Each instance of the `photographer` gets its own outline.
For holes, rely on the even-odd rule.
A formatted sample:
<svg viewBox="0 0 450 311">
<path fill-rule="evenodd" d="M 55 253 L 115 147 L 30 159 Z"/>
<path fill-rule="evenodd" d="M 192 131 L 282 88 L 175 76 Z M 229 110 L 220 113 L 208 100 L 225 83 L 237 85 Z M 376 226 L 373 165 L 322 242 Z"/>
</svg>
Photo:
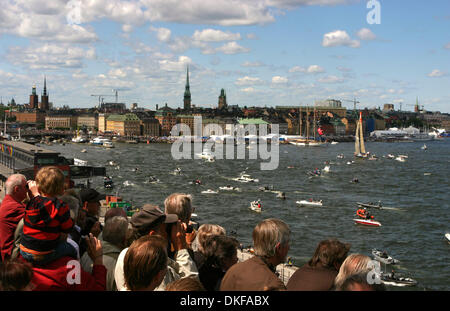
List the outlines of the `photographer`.
<svg viewBox="0 0 450 311">
<path fill-rule="evenodd" d="M 162 282 L 155 290 L 165 290 L 165 286 L 169 283 L 184 277 L 193 276 L 198 278 L 198 270 L 187 249 L 186 232 L 187 225 L 181 222 L 175 214 L 165 214 L 156 206 L 149 204 L 145 204 L 140 211 L 133 214 L 130 222 L 132 226 L 131 236 L 129 243 L 136 240 L 145 235 L 160 235 L 166 240 L 168 249 L 173 249 L 173 259 L 169 258 L 168 263 L 168 268 L 165 276 Z M 120 254 L 117 260 L 115 271 L 115 279 L 118 290 L 127 290 L 124 279 L 124 258 L 129 248 L 125 248 Z"/>
</svg>

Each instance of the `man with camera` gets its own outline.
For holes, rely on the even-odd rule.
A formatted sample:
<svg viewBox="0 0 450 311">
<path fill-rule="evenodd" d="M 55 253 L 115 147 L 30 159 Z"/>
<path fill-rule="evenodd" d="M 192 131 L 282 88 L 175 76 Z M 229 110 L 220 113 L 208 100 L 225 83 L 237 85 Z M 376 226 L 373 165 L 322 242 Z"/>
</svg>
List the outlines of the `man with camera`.
<svg viewBox="0 0 450 311">
<path fill-rule="evenodd" d="M 173 214 L 165 214 L 156 206 L 149 204 L 145 204 L 140 211 L 133 214 L 130 222 L 132 226 L 131 238 L 129 244 L 143 236 L 148 235 L 159 235 L 166 239 L 168 250 L 173 250 L 173 258 L 169 258 L 167 271 L 163 281 L 155 290 L 164 290 L 166 285 L 171 282 L 185 277 L 192 276 L 198 277 L 198 270 L 188 251 L 188 244 L 186 240 L 186 233 L 187 225 L 179 220 L 177 215 Z M 125 248 L 120 254 L 117 260 L 115 271 L 115 279 L 118 290 L 127 290 L 124 280 L 124 258 L 129 248 Z"/>
</svg>

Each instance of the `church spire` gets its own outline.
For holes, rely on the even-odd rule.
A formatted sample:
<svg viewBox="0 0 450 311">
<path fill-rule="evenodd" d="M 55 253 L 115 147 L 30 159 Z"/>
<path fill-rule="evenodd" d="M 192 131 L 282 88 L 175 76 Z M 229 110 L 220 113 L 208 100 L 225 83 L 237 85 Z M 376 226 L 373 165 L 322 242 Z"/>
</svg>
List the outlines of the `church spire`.
<svg viewBox="0 0 450 311">
<path fill-rule="evenodd" d="M 184 95 L 184 109 L 186 110 L 190 110 L 191 108 L 191 97 L 189 81 L 189 68 L 187 65 L 187 70 L 186 83 Z"/>
<path fill-rule="evenodd" d="M 44 76 L 44 83 L 43 92 L 43 96 L 47 96 L 46 83 L 46 76 Z"/>
</svg>

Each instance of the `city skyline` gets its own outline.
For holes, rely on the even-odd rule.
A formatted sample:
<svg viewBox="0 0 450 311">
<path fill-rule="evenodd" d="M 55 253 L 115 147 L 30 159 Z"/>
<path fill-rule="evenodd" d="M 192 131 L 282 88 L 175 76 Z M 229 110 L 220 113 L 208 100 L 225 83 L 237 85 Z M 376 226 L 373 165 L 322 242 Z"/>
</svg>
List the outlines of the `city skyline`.
<svg viewBox="0 0 450 311">
<path fill-rule="evenodd" d="M 310 105 L 331 98 L 342 101 L 343 106 L 353 110 L 353 99 L 359 101 L 357 108 L 382 108 L 385 103 L 394 104 L 396 109 L 413 111 L 416 100 L 428 111 L 450 112 L 450 95 L 447 91 L 450 69 L 450 38 L 447 33 L 450 26 L 450 5 L 447 0 L 433 1 L 433 5 L 424 2 L 369 0 L 258 0 L 246 1 L 224 0 L 213 1 L 113 0 L 54 0 L 18 0 L 5 2 L 0 17 L 0 93 L 4 104 L 14 98 L 17 104 L 27 103 L 34 84 L 39 95 L 43 92 L 43 81 L 46 76 L 48 98 L 56 107 L 87 108 L 98 105 L 99 98 L 90 94 L 105 94 L 104 102 L 114 102 L 117 89 L 119 102 L 150 109 L 167 104 L 173 108 L 183 107 L 187 66 L 189 70 L 191 104 L 200 107 L 217 107 L 221 89 L 225 89 L 228 105 L 267 107 Z M 370 22 L 375 3 L 379 3 L 379 24 Z"/>
</svg>

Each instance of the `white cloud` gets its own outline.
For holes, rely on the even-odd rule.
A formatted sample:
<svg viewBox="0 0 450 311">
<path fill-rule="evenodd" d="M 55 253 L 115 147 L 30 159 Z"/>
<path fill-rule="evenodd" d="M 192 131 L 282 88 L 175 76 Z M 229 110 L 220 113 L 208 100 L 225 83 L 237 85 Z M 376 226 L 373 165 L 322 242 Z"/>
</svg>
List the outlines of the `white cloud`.
<svg viewBox="0 0 450 311">
<path fill-rule="evenodd" d="M 288 79 L 285 77 L 279 76 L 275 76 L 273 77 L 272 78 L 272 83 L 275 84 L 284 84 L 288 82 Z"/>
<path fill-rule="evenodd" d="M 193 33 L 192 39 L 196 41 L 214 42 L 227 41 L 231 41 L 240 40 L 242 36 L 238 33 L 224 32 L 219 30 L 211 29 L 205 29 L 201 31 L 197 30 Z"/>
<path fill-rule="evenodd" d="M 160 68 L 161 70 L 170 71 L 184 71 L 186 68 L 187 64 L 193 63 L 192 62 L 192 61 L 189 57 L 185 56 L 179 56 L 177 61 L 164 60 L 160 60 L 159 62 Z"/>
<path fill-rule="evenodd" d="M 332 6 L 350 3 L 355 1 L 351 0 L 269 0 L 267 1 L 268 5 L 274 6 L 280 8 L 286 8 L 290 9 L 295 8 L 302 6 L 311 6 L 315 5 L 324 6 Z"/>
<path fill-rule="evenodd" d="M 352 48 L 356 48 L 360 47 L 360 43 L 358 40 L 354 40 L 350 38 L 350 37 L 345 31 L 341 30 L 338 30 L 328 33 L 323 36 L 322 46 L 326 47 L 347 46 Z"/>
<path fill-rule="evenodd" d="M 128 24 L 124 24 L 123 26 L 122 24 L 122 31 L 126 33 L 129 33 L 133 31 L 133 26 Z"/>
<path fill-rule="evenodd" d="M 229 42 L 220 47 L 216 48 L 215 51 L 224 53 L 225 54 L 230 54 L 247 53 L 251 50 L 250 49 L 243 47 L 238 44 L 234 41 L 230 42 Z"/>
<path fill-rule="evenodd" d="M 247 61 L 240 65 L 243 67 L 259 67 L 264 66 L 264 64 L 258 61 L 253 62 Z"/>
<path fill-rule="evenodd" d="M 325 69 L 318 65 L 311 65 L 307 68 L 306 68 L 299 66 L 295 66 L 289 69 L 290 74 L 291 73 L 300 72 L 310 74 L 316 74 L 325 72 Z"/>
<path fill-rule="evenodd" d="M 171 38 L 171 30 L 163 27 L 159 28 L 156 28 L 152 26 L 151 25 L 150 30 L 155 31 L 157 35 L 157 39 L 162 42 L 169 42 Z"/>
<path fill-rule="evenodd" d="M 250 93 L 256 92 L 254 91 L 256 90 L 252 87 L 248 87 L 246 88 L 240 89 L 241 92 Z"/>
<path fill-rule="evenodd" d="M 262 80 L 260 78 L 254 77 L 244 76 L 246 77 L 240 78 L 239 77 L 235 83 L 237 85 L 243 86 L 248 85 L 262 84 Z"/>
<path fill-rule="evenodd" d="M 374 40 L 377 38 L 376 36 L 370 29 L 366 28 L 363 28 L 359 30 L 356 35 L 357 35 L 358 38 L 362 40 Z"/>
<path fill-rule="evenodd" d="M 428 77 L 442 77 L 447 75 L 447 73 L 442 71 L 438 69 L 434 69 L 433 71 L 428 74 Z"/>
</svg>

